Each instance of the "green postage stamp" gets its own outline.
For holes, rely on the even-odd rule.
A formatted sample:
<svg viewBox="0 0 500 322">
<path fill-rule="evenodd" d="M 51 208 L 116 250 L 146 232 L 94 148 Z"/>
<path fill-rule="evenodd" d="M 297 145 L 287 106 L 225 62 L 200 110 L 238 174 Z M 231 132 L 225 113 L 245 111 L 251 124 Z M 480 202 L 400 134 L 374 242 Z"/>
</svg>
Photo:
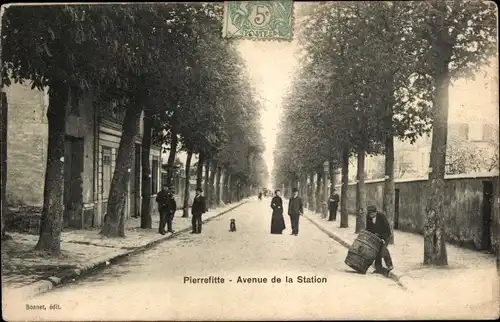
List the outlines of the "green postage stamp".
<svg viewBox="0 0 500 322">
<path fill-rule="evenodd" d="M 224 6 L 224 13 L 223 36 L 226 38 L 245 38 L 267 40 L 292 40 L 293 0 L 278 0 L 276 1 L 225 1 Z"/>
</svg>

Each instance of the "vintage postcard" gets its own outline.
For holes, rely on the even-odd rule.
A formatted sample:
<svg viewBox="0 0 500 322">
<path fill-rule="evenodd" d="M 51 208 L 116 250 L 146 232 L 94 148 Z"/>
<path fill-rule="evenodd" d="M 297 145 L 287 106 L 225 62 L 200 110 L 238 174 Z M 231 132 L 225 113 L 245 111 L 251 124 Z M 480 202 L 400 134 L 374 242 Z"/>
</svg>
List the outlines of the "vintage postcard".
<svg viewBox="0 0 500 322">
<path fill-rule="evenodd" d="M 1 7 L 1 120 L 2 318 L 8 321 L 153 321 L 489 319 L 499 318 L 500 215 L 497 8 L 492 2 L 396 1 L 322 1 L 300 2 L 283 1 L 33 4 L 9 4 Z"/>
</svg>

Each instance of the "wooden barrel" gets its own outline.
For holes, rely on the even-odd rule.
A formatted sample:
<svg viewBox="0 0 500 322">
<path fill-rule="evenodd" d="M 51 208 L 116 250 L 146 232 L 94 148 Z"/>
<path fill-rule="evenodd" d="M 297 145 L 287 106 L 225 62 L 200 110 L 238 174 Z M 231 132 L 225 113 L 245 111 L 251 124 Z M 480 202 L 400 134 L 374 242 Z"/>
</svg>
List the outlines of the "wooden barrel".
<svg viewBox="0 0 500 322">
<path fill-rule="evenodd" d="M 357 238 L 356 238 L 348 252 L 345 262 L 347 265 L 357 271 L 357 272 L 365 274 L 368 269 L 371 265 L 375 259 L 379 251 L 383 244 L 381 239 L 375 235 L 363 229 L 359 234 Z"/>
</svg>

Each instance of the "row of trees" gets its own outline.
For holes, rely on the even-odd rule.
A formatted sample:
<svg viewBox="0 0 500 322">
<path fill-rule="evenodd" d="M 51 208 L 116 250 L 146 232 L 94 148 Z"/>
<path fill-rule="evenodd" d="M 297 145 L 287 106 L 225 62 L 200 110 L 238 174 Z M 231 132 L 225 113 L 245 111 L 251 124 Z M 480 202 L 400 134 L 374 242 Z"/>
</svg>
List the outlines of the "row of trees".
<svg viewBox="0 0 500 322">
<path fill-rule="evenodd" d="M 429 173 L 429 187 L 424 230 L 424 264 L 447 265 L 443 218 L 445 161 L 446 155 L 448 104 L 448 89 L 453 79 L 473 74 L 496 50 L 496 12 L 493 4 L 486 2 L 470 2 L 414 1 L 408 2 L 327 2 L 306 6 L 297 20 L 303 24 L 298 36 L 303 56 L 290 91 L 284 102 L 284 114 L 277 142 L 278 149 L 275 153 L 276 172 L 274 176 L 276 184 L 298 185 L 304 186 L 308 175 L 319 186 L 323 172 L 323 161 L 329 161 L 332 175 L 330 179 L 334 183 L 337 169 L 341 167 L 342 179 L 340 227 L 348 227 L 346 206 L 349 157 L 357 156 L 357 210 L 356 233 L 365 227 L 366 200 L 364 187 L 365 175 L 364 167 L 365 155 L 385 154 L 385 180 L 383 208 L 392 226 L 394 217 L 394 137 L 412 142 L 432 129 L 432 142 Z"/>
<path fill-rule="evenodd" d="M 161 144 L 169 147 L 168 168 L 173 169 L 177 151 L 187 151 L 186 177 L 189 178 L 192 156 L 198 154 L 198 185 L 201 185 L 202 165 L 212 170 L 212 183 L 215 175 L 223 172 L 230 185 L 248 186 L 261 184 L 255 161 L 263 152 L 263 141 L 259 127 L 259 103 L 249 83 L 244 64 L 235 47 L 221 37 L 223 7 L 219 4 L 176 4 L 125 4 L 38 6 L 11 6 L 6 8 L 2 18 L 2 83 L 8 86 L 12 82 L 31 82 L 32 88 L 49 89 L 47 161 L 40 235 L 37 248 L 57 253 L 60 249 L 60 235 L 62 223 L 63 166 L 66 107 L 68 99 L 80 99 L 89 94 L 95 98 L 93 103 L 100 113 L 113 113 L 121 116 L 122 133 L 108 199 L 107 214 L 101 233 L 106 237 L 125 236 L 124 219 L 126 192 L 138 123 L 144 114 L 144 132 L 142 146 L 142 183 L 141 228 L 151 228 L 151 172 L 149 160 L 151 144 Z M 188 204 L 186 199 L 184 206 L 186 216 Z"/>
</svg>

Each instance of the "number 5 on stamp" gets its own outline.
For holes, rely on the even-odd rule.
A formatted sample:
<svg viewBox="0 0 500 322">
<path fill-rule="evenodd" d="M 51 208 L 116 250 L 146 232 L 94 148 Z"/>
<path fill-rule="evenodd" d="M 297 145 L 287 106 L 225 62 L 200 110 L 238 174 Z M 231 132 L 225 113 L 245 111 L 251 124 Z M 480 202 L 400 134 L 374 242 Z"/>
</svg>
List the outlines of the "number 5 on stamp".
<svg viewBox="0 0 500 322">
<path fill-rule="evenodd" d="M 223 38 L 240 38 L 270 40 L 292 40 L 293 1 L 289 0 L 279 0 L 275 1 L 225 1 L 224 8 Z"/>
</svg>

